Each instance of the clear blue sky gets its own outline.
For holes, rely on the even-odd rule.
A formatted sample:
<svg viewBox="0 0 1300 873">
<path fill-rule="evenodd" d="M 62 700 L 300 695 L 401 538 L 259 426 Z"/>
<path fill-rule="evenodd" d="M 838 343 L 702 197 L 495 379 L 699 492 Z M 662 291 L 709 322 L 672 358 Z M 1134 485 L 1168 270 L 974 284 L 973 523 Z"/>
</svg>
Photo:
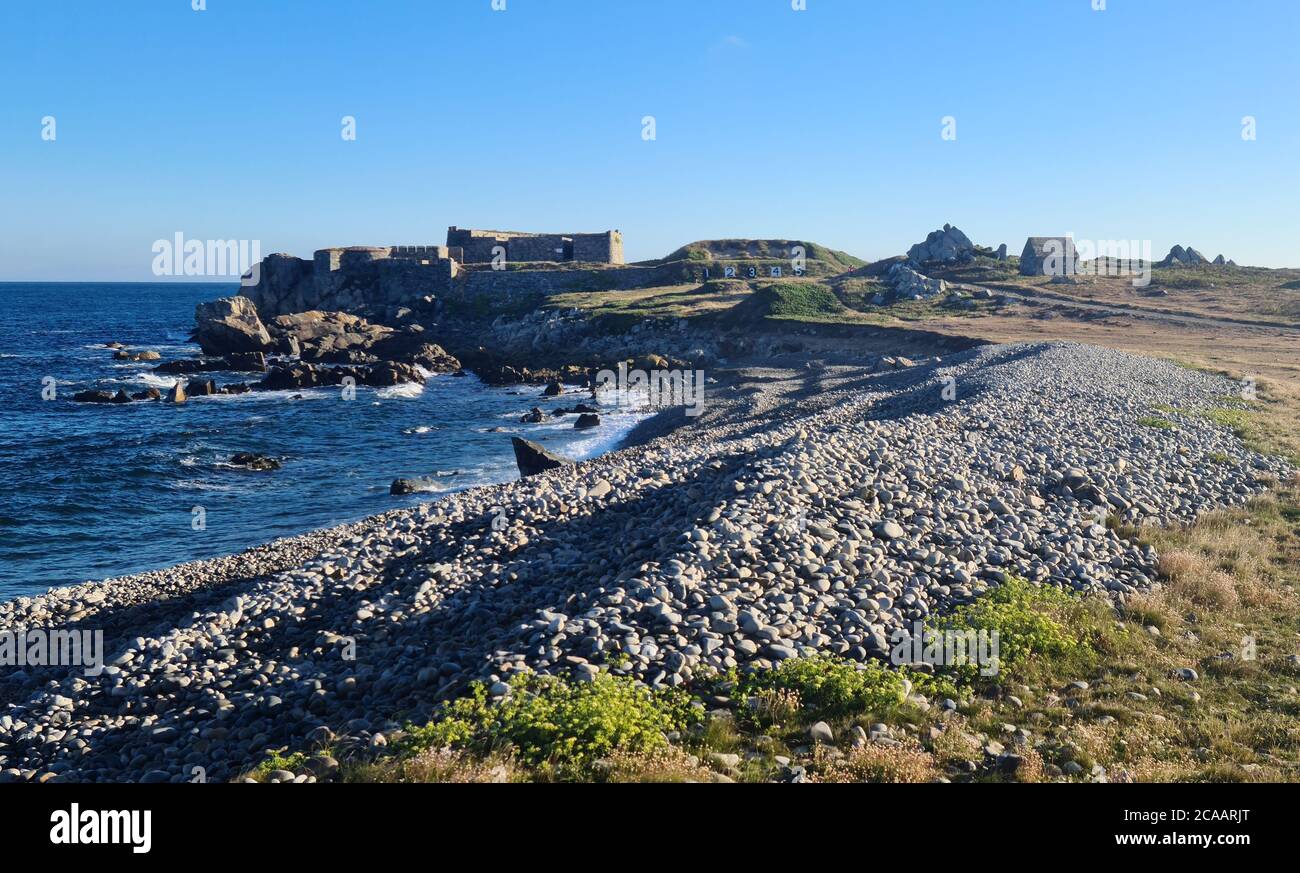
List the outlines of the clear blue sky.
<svg viewBox="0 0 1300 873">
<path fill-rule="evenodd" d="M 805 238 L 871 258 L 898 253 L 947 221 L 983 244 L 1021 248 L 1027 235 L 1071 232 L 1086 239 L 1151 238 L 1160 255 L 1176 242 L 1255 265 L 1300 266 L 1300 59 L 1300 4 L 1292 0 L 1111 0 L 1097 13 L 1089 0 L 807 0 L 807 11 L 792 12 L 790 0 L 508 0 L 506 12 L 493 12 L 488 0 L 211 0 L 197 13 L 187 0 L 4 0 L 0 39 L 0 280 L 149 280 L 154 239 L 260 239 L 263 250 L 299 254 L 329 245 L 439 243 L 449 224 L 549 231 L 622 229 L 629 259 L 655 258 L 690 240 L 728 236 Z M 1258 140 L 1242 141 L 1241 118 L 1256 116 Z M 358 119 L 355 143 L 339 136 L 344 115 Z M 657 118 L 657 141 L 642 141 L 641 118 Z M 957 118 L 957 141 L 940 138 L 942 117 Z M 40 139 L 44 116 L 56 117 L 57 141 Z"/>
</svg>

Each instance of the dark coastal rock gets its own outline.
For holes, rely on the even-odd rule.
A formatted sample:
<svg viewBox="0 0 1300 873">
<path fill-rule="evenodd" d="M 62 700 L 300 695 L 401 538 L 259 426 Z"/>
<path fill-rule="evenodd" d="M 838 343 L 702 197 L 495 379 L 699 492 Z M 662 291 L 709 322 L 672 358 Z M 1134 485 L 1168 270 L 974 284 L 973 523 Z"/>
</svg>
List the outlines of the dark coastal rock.
<svg viewBox="0 0 1300 873">
<path fill-rule="evenodd" d="M 319 373 L 321 369 L 310 364 L 299 363 L 291 365 L 274 366 L 269 369 L 265 377 L 256 387 L 261 390 L 285 390 L 314 387 L 326 383 L 321 382 Z"/>
<path fill-rule="evenodd" d="M 195 396 L 203 396 L 217 394 L 217 389 L 214 380 L 190 380 L 186 386 L 185 391 L 188 395 Z"/>
<path fill-rule="evenodd" d="M 274 345 L 274 352 L 278 354 L 294 357 L 299 357 L 301 353 L 300 345 L 296 336 L 288 335 L 282 335 L 275 338 Z"/>
<path fill-rule="evenodd" d="M 414 365 L 396 362 L 384 362 L 371 367 L 359 368 L 357 378 L 359 384 L 375 387 L 393 386 L 412 382 L 421 383 L 425 381 L 424 377 Z"/>
<path fill-rule="evenodd" d="M 407 495 L 429 490 L 429 484 L 428 480 L 416 479 L 398 478 L 393 480 L 390 486 L 390 495 L 396 496 Z"/>
<path fill-rule="evenodd" d="M 463 376 L 464 372 L 459 361 L 440 346 L 432 343 L 423 343 L 404 359 L 434 373 L 450 373 Z"/>
<path fill-rule="evenodd" d="M 150 387 L 146 389 L 132 394 L 131 397 L 133 400 L 144 401 L 156 401 L 161 399 L 161 394 L 157 388 Z"/>
<path fill-rule="evenodd" d="M 548 470 L 566 466 L 572 466 L 574 461 L 552 452 L 537 443 L 517 437 L 512 437 L 512 443 L 518 468 L 522 477 L 532 476 Z"/>
<path fill-rule="evenodd" d="M 266 355 L 261 352 L 246 352 L 244 353 L 232 353 L 224 356 L 188 358 L 165 362 L 155 367 L 155 372 L 177 375 L 194 373 L 230 371 L 237 372 L 266 372 Z"/>
<path fill-rule="evenodd" d="M 225 356 L 225 360 L 228 370 L 240 372 L 265 372 L 267 367 L 265 353 L 258 351 L 256 352 L 232 353 Z"/>
<path fill-rule="evenodd" d="M 134 353 L 123 350 L 118 350 L 113 356 L 115 360 L 134 361 L 138 362 L 143 361 L 151 361 L 160 360 L 161 356 L 157 351 L 148 350 Z"/>
<path fill-rule="evenodd" d="M 272 348 L 271 336 L 261 321 L 253 302 L 245 297 L 235 296 L 198 304 L 196 308 L 196 323 L 195 340 L 206 355 L 222 355 L 233 352 L 265 352 Z"/>
<path fill-rule="evenodd" d="M 547 416 L 540 408 L 534 407 L 520 418 L 521 423 L 541 423 L 547 421 Z"/>
<path fill-rule="evenodd" d="M 352 366 L 332 367 L 300 362 L 295 364 L 274 366 L 269 369 L 265 378 L 253 386 L 253 390 L 284 390 L 339 385 L 348 377 L 354 378 L 356 384 L 372 387 L 385 387 L 408 383 L 424 383 L 425 377 L 414 365 L 395 362 L 384 362 L 370 366 Z"/>
<path fill-rule="evenodd" d="M 580 415 L 574 425 L 575 429 L 585 429 L 598 426 L 602 423 L 599 415 L 592 413 L 585 413 Z"/>
<path fill-rule="evenodd" d="M 188 358 L 165 362 L 153 368 L 155 372 L 172 375 L 178 375 L 218 371 L 226 369 L 225 359 L 221 357 L 199 357 L 197 358 Z"/>
<path fill-rule="evenodd" d="M 237 395 L 250 392 L 252 389 L 250 385 L 246 383 L 231 383 L 221 387 L 219 393 L 229 395 Z"/>
<path fill-rule="evenodd" d="M 246 452 L 241 452 L 233 455 L 230 459 L 231 464 L 258 471 L 271 471 L 280 469 L 281 465 L 277 459 L 262 454 Z"/>
<path fill-rule="evenodd" d="M 563 391 L 563 386 L 558 381 L 551 381 L 546 386 L 543 392 L 543 395 L 549 397 L 562 395 Z"/>
<path fill-rule="evenodd" d="M 177 380 L 169 391 L 167 397 L 168 402 L 177 403 L 184 403 L 187 399 L 185 388 L 181 381 Z"/>
<path fill-rule="evenodd" d="M 588 404 L 580 403 L 572 407 L 566 407 L 558 408 L 552 411 L 552 415 L 559 416 L 573 414 L 594 414 L 599 413 L 599 409 Z"/>
<path fill-rule="evenodd" d="M 122 390 L 115 392 L 107 390 L 86 390 L 74 394 L 72 399 L 76 402 L 93 403 L 127 403 L 131 401 L 131 397 Z"/>
<path fill-rule="evenodd" d="M 317 363 L 334 364 L 358 364 L 365 365 L 378 363 L 380 359 L 376 356 L 360 348 L 353 348 L 349 349 L 336 349 L 311 356 L 311 360 Z"/>
</svg>

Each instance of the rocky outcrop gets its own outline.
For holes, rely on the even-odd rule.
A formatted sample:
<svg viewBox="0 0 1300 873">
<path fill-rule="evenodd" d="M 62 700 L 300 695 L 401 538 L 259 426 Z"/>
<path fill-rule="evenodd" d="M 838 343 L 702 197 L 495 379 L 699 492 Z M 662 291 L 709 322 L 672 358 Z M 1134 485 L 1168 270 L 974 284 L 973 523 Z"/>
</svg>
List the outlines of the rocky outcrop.
<svg viewBox="0 0 1300 873">
<path fill-rule="evenodd" d="M 1155 266 L 1162 267 L 1185 266 L 1196 266 L 1210 264 L 1209 260 L 1199 252 L 1190 246 L 1185 248 L 1180 245 L 1174 245 L 1167 256 Z"/>
<path fill-rule="evenodd" d="M 259 352 L 233 353 L 219 357 L 207 357 L 189 358 L 166 362 L 155 367 L 154 372 L 176 375 L 209 372 L 265 372 L 267 366 L 265 354 Z"/>
<path fill-rule="evenodd" d="M 108 390 L 87 390 L 78 392 L 73 395 L 74 402 L 91 403 L 131 403 L 131 397 L 122 389 L 115 392 Z"/>
<path fill-rule="evenodd" d="M 936 263 L 954 263 L 968 261 L 974 258 L 977 248 L 964 233 L 949 224 L 945 224 L 943 228 L 930 233 L 924 242 L 912 246 L 907 253 L 908 259 L 917 264 Z"/>
<path fill-rule="evenodd" d="M 184 403 L 187 399 L 187 395 L 183 384 L 181 380 L 177 380 L 169 391 L 167 397 L 168 402 L 175 403 Z"/>
<path fill-rule="evenodd" d="M 286 344 L 291 349 L 296 349 L 304 361 L 338 364 L 372 364 L 389 361 L 418 365 L 429 371 L 439 373 L 455 372 L 461 368 L 460 362 L 437 344 L 431 342 L 420 324 L 408 325 L 400 330 L 372 323 L 361 317 L 350 313 L 312 310 L 305 312 L 278 316 L 271 321 L 271 331 L 279 348 Z"/>
<path fill-rule="evenodd" d="M 272 348 L 271 336 L 259 318 L 255 305 L 248 298 L 236 296 L 198 304 L 196 308 L 196 325 L 195 338 L 204 353 L 210 355 L 224 355 L 231 352 L 265 352 Z"/>
<path fill-rule="evenodd" d="M 415 365 L 398 362 L 383 362 L 367 366 L 329 366 L 299 362 L 271 367 L 262 381 L 253 386 L 253 390 L 290 390 L 341 385 L 350 376 L 358 386 L 383 387 L 409 383 L 424 383 L 425 377 Z"/>
<path fill-rule="evenodd" d="M 556 468 L 574 465 L 574 461 L 552 452 L 537 443 L 517 437 L 512 437 L 512 443 L 518 468 L 522 477 L 532 476 Z"/>
<path fill-rule="evenodd" d="M 371 324 L 362 317 L 344 312 L 329 312 L 317 310 L 307 311 L 274 317 L 271 322 L 271 329 L 277 338 L 287 338 L 296 341 L 304 360 L 324 359 L 337 352 L 345 352 L 351 350 L 365 350 L 394 333 L 392 328 Z"/>
<path fill-rule="evenodd" d="M 886 275 L 886 280 L 893 285 L 895 298 L 904 299 L 925 299 L 941 295 L 948 290 L 948 285 L 945 281 L 928 277 L 903 264 L 895 264 Z"/>
<path fill-rule="evenodd" d="M 244 292 L 268 317 L 286 312 L 296 312 L 311 309 L 316 306 L 312 287 L 313 263 L 285 253 L 275 253 L 263 258 L 254 274 L 256 282 L 245 287 Z"/>
<path fill-rule="evenodd" d="M 1227 259 L 1226 260 L 1224 254 L 1218 254 L 1212 263 L 1216 266 L 1237 266 L 1233 260 Z"/>
</svg>

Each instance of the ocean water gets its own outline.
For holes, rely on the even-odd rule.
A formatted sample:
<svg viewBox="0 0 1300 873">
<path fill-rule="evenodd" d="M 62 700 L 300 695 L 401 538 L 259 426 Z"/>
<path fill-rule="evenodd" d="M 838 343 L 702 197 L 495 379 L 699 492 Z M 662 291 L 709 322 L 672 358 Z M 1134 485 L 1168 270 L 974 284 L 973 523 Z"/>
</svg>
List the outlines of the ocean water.
<svg viewBox="0 0 1300 873">
<path fill-rule="evenodd" d="M 158 568 L 183 561 L 226 554 L 266 541 L 437 498 L 438 493 L 518 478 L 509 437 L 514 432 L 580 460 L 613 448 L 644 413 L 603 407 L 601 427 L 575 432 L 572 415 L 540 425 L 520 425 L 519 417 L 541 401 L 539 386 L 491 388 L 474 377 L 432 376 L 426 384 L 374 389 L 358 387 L 354 400 L 343 400 L 339 388 L 192 398 L 184 405 L 149 402 L 115 405 L 73 403 L 75 391 L 97 387 L 137 391 L 153 384 L 164 391 L 174 378 L 152 373 L 153 364 L 115 361 L 103 342 L 118 341 L 135 350 L 156 349 L 166 360 L 198 352 L 187 340 L 196 303 L 236 292 L 236 287 L 211 284 L 0 283 L 0 599 L 41 592 L 44 588 Z M 227 459 L 242 450 L 279 457 L 282 469 L 260 473 L 232 467 Z M 401 497 L 388 495 L 392 479 L 432 478 L 436 491 Z M 47 376 L 58 381 L 55 400 L 41 397 Z M 218 382 L 254 380 L 250 374 L 212 374 Z M 196 507 L 201 507 L 206 527 L 195 530 Z M 567 393 L 562 405 L 591 399 Z"/>
</svg>

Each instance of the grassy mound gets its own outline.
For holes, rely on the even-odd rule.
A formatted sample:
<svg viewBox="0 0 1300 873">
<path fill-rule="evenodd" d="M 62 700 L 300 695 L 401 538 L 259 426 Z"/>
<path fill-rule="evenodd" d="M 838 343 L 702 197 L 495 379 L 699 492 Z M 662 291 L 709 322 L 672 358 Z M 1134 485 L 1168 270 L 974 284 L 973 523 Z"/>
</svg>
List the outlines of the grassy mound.
<svg viewBox="0 0 1300 873">
<path fill-rule="evenodd" d="M 794 240 L 766 239 L 723 239 L 696 241 L 683 246 L 655 263 L 665 263 L 684 260 L 704 263 L 719 262 L 743 262 L 752 261 L 769 262 L 773 265 L 789 264 L 794 247 L 802 247 L 809 266 L 809 273 L 815 275 L 829 275 L 841 273 L 863 266 L 865 261 L 842 251 L 834 250 L 813 242 Z"/>
<path fill-rule="evenodd" d="M 818 283 L 808 282 L 778 282 L 760 286 L 749 298 L 737 304 L 724 315 L 726 320 L 742 324 L 759 322 L 769 319 L 823 319 L 829 316 L 843 315 L 847 310 L 830 289 Z"/>
</svg>

